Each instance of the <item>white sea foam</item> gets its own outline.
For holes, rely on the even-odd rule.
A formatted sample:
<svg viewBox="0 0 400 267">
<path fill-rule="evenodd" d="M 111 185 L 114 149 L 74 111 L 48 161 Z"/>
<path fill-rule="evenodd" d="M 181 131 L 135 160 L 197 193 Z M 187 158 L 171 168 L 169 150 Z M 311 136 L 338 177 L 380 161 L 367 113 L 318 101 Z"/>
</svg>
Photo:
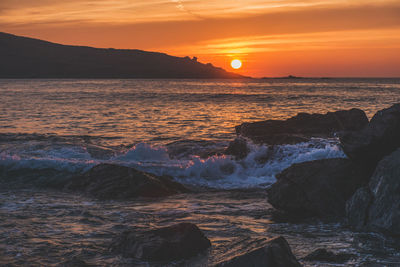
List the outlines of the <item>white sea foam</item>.
<svg viewBox="0 0 400 267">
<path fill-rule="evenodd" d="M 164 161 L 169 160 L 169 158 L 168 153 L 166 148 L 161 146 L 152 146 L 148 144 L 144 143 L 139 143 L 129 150 L 124 154 L 116 157 L 114 158 L 115 160 L 128 161 L 138 161 L 136 162 L 145 161 Z"/>
<path fill-rule="evenodd" d="M 50 148 L 33 150 L 31 146 L 25 147 L 18 150 L 14 149 L 0 152 L 0 166 L 6 166 L 10 169 L 23 169 L 21 168 L 30 169 L 53 169 L 61 171 L 76 172 L 85 171 L 99 162 L 93 159 L 92 159 L 89 153 L 83 148 L 75 146 L 69 146 L 65 147 L 57 146 Z"/>
<path fill-rule="evenodd" d="M 170 175 L 180 182 L 193 185 L 229 189 L 236 188 L 263 187 L 275 182 L 275 175 L 284 169 L 295 163 L 327 158 L 346 157 L 335 140 L 324 140 L 316 139 L 311 141 L 294 145 L 285 145 L 270 147 L 250 144 L 251 150 L 247 157 L 241 160 L 235 160 L 232 156 L 224 155 L 217 155 L 204 159 L 194 155 L 181 159 L 173 159 L 169 157 L 167 148 L 162 146 L 154 146 L 143 143 L 138 144 L 126 151 L 116 151 L 117 156 L 106 159 L 94 159 L 83 146 L 52 146 L 35 150 L 31 147 L 27 147 L 0 152 L 0 165 L 15 169 L 22 168 L 43 169 L 50 168 L 62 171 L 75 172 L 82 172 L 99 163 L 109 163 L 129 166 L 160 175 Z"/>
<path fill-rule="evenodd" d="M 243 188 L 265 186 L 275 182 L 275 175 L 291 165 L 297 163 L 327 158 L 332 158 L 345 157 L 344 153 L 340 149 L 336 141 L 315 139 L 311 141 L 294 145 L 283 145 L 273 147 L 250 145 L 251 151 L 245 159 L 237 161 L 233 157 L 225 155 L 219 156 L 212 156 L 206 159 L 195 156 L 185 159 L 175 160 L 169 158 L 163 147 L 142 146 L 134 148 L 126 153 L 126 156 L 121 156 L 114 159 L 118 164 L 127 165 L 158 174 L 158 175 L 165 174 L 175 177 L 178 181 L 189 184 L 205 186 L 217 188 Z M 144 154 L 148 160 L 143 159 L 137 160 L 135 149 L 141 150 L 140 154 Z M 127 156 L 132 154 L 136 156 L 133 159 Z M 144 148 L 148 150 L 145 154 L 142 151 Z M 149 159 L 147 155 L 155 155 Z M 156 157 L 159 161 L 155 161 Z"/>
</svg>

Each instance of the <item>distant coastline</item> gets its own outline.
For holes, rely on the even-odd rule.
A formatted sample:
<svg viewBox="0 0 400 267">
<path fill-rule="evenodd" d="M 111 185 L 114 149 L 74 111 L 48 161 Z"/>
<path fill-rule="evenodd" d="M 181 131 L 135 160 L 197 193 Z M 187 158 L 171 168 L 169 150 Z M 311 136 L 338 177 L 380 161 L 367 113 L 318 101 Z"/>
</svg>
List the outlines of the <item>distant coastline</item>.
<svg viewBox="0 0 400 267">
<path fill-rule="evenodd" d="M 163 53 L 126 49 L 108 49 L 78 46 L 64 45 L 0 32 L 0 78 L 98 78 L 102 79 L 119 78 L 175 79 L 186 78 L 217 79 L 238 79 L 249 78 L 214 66 L 210 63 L 205 64 L 197 61 L 197 57 L 175 57 Z"/>
</svg>

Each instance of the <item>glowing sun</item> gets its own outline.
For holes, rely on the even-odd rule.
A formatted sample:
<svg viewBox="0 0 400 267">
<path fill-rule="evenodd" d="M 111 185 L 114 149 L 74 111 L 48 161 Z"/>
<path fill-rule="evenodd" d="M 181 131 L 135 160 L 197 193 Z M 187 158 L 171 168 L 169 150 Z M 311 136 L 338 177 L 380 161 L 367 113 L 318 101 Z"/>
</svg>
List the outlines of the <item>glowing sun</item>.
<svg viewBox="0 0 400 267">
<path fill-rule="evenodd" d="M 231 61 L 231 66 L 233 69 L 237 69 L 241 68 L 242 64 L 242 62 L 240 60 L 236 59 L 235 59 Z"/>
</svg>

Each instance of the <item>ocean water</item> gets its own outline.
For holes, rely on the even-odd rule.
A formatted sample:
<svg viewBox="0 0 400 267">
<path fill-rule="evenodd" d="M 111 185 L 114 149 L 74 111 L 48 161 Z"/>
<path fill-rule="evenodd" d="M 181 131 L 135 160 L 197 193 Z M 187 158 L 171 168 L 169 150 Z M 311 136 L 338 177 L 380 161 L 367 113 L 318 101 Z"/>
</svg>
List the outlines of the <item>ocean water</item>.
<svg viewBox="0 0 400 267">
<path fill-rule="evenodd" d="M 356 107 L 362 109 L 370 116 L 380 109 L 400 100 L 400 79 L 277 79 L 275 80 L 250 80 L 246 81 L 214 80 L 0 80 L 0 92 L 1 98 L 0 109 L 1 133 L 22 133 L 88 136 L 103 138 L 104 143 L 115 145 L 125 145 L 143 142 L 154 144 L 165 144 L 180 140 L 197 140 L 226 141 L 232 139 L 234 132 L 233 127 L 243 122 L 270 119 L 284 119 L 295 115 L 300 112 L 320 113 Z"/>
<path fill-rule="evenodd" d="M 98 266 L 131 266 L 148 264 L 117 257 L 108 252 L 107 245 L 113 236 L 127 227 L 142 229 L 166 225 L 179 221 L 195 222 L 212 241 L 213 247 L 207 258 L 185 264 L 189 266 L 205 266 L 214 264 L 228 255 L 240 254 L 250 246 L 262 243 L 264 238 L 282 235 L 287 238 L 296 256 L 300 258 L 317 248 L 327 248 L 336 252 L 354 253 L 354 258 L 344 265 L 324 264 L 301 261 L 306 266 L 396 266 L 400 266 L 400 250 L 392 240 L 378 234 L 353 232 L 340 223 L 326 223 L 315 221 L 300 224 L 274 221 L 270 206 L 266 200 L 265 188 L 275 182 L 275 175 L 292 164 L 316 159 L 345 157 L 337 139 L 313 139 L 305 143 L 270 147 L 251 144 L 251 152 L 244 160 L 236 160 L 222 152 L 235 137 L 234 126 L 242 123 L 270 119 L 286 119 L 300 112 L 319 113 L 354 108 L 362 108 L 370 118 L 379 110 L 400 102 L 400 79 L 281 79 L 253 80 L 69 80 L 0 80 L 0 218 L 7 218 L 0 222 L 0 264 L 27 265 L 33 258 L 38 266 L 56 266 L 63 260 L 76 256 Z M 141 200 L 125 202 L 102 202 L 80 196 L 38 189 L 87 170 L 98 163 L 110 163 L 129 166 L 157 174 L 168 174 L 180 182 L 200 191 L 195 194 L 186 194 L 159 200 Z"/>
<path fill-rule="evenodd" d="M 73 172 L 86 170 L 95 164 L 107 162 L 131 166 L 158 174 L 170 174 L 185 183 L 221 188 L 235 188 L 264 186 L 274 182 L 274 175 L 294 163 L 330 157 L 344 157 L 336 140 L 313 140 L 307 143 L 274 147 L 253 146 L 250 154 L 243 162 L 238 162 L 229 157 L 218 155 L 235 136 L 234 126 L 246 122 L 270 119 L 286 119 L 300 112 L 321 113 L 356 107 L 363 109 L 370 118 L 378 110 L 400 101 L 400 79 L 274 79 L 270 80 L 60 80 L 0 80 L 0 123 L 0 164 L 17 168 L 51 168 Z M 262 163 L 259 159 L 267 154 L 271 160 Z"/>
</svg>

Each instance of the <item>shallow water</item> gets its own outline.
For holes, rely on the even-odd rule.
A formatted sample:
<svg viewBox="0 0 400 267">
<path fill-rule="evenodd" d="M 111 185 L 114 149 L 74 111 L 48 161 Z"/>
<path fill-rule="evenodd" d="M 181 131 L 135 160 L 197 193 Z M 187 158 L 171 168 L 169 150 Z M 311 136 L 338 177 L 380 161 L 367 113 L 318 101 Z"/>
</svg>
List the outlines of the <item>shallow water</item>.
<svg viewBox="0 0 400 267">
<path fill-rule="evenodd" d="M 338 223 L 323 223 L 316 221 L 310 221 L 306 223 L 280 223 L 273 220 L 271 207 L 266 200 L 265 193 L 258 191 L 249 192 L 241 191 L 207 192 L 180 195 L 163 199 L 116 202 L 103 202 L 79 196 L 49 191 L 13 191 L 9 192 L 1 192 L 0 217 L 0 264 L 13 264 L 17 266 L 56 266 L 62 262 L 75 256 L 97 266 L 138 266 L 146 264 L 109 253 L 108 247 L 113 237 L 128 228 L 135 228 L 138 232 L 154 227 L 165 226 L 179 222 L 191 222 L 197 224 L 212 242 L 212 248 L 205 254 L 186 262 L 176 262 L 169 265 L 204 266 L 211 265 L 229 257 L 245 252 L 253 247 L 260 246 L 269 238 L 281 235 L 287 239 L 296 257 L 300 259 L 317 248 L 327 248 L 335 252 L 344 252 L 354 254 L 354 258 L 345 264 L 335 264 L 301 261 L 306 266 L 361 266 L 361 264 L 378 264 L 365 266 L 400 266 L 400 252 L 394 241 L 377 234 L 352 232 Z"/>
</svg>

